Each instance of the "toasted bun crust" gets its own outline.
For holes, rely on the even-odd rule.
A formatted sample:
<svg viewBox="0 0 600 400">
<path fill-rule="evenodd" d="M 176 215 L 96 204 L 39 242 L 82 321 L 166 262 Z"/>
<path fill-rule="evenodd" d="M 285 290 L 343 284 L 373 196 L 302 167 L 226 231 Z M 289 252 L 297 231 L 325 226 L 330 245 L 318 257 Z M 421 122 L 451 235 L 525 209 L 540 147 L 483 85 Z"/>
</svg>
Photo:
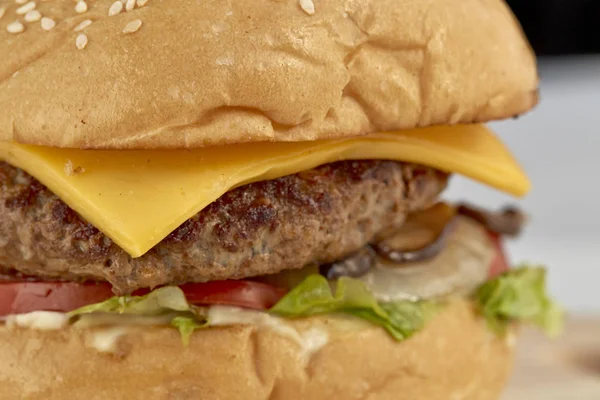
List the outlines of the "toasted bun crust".
<svg viewBox="0 0 600 400">
<path fill-rule="evenodd" d="M 340 137 L 441 124 L 479 122 L 514 116 L 528 111 L 537 101 L 538 80 L 534 57 L 512 13 L 502 0 L 314 0 L 314 15 L 299 6 L 312 0 L 186 1 L 152 0 L 145 6 L 109 17 L 109 9 L 114 0 L 88 1 L 89 11 L 77 15 L 71 2 L 38 2 L 38 10 L 58 23 L 50 32 L 42 29 L 39 22 L 26 23 L 23 33 L 8 33 L 7 24 L 23 16 L 16 15 L 17 4 L 10 2 L 0 27 L 0 139 L 40 145 L 82 148 L 183 148 L 258 141 L 296 141 Z M 143 23 L 136 33 L 123 33 L 126 24 L 138 19 Z M 84 32 L 88 42 L 84 49 L 76 48 L 76 37 Z M 94 23 L 77 33 L 74 28 L 88 18 Z"/>
<path fill-rule="evenodd" d="M 435 399 L 488 400 L 497 399 L 507 378 L 512 361 L 512 342 L 489 332 L 480 318 L 475 317 L 469 303 L 458 301 L 448 307 L 420 333 L 401 343 L 396 342 L 382 329 L 365 324 L 329 318 L 314 318 L 291 323 L 301 332 L 314 331 L 327 332 L 328 342 L 320 347 L 312 340 L 312 352 L 272 329 L 241 325 L 223 328 L 212 328 L 194 333 L 189 347 L 184 348 L 178 333 L 172 328 L 131 328 L 119 339 L 114 354 L 102 354 L 88 346 L 94 341 L 94 331 L 37 332 L 29 330 L 0 329 L 0 397 L 4 399 L 141 399 L 266 400 L 395 399 L 428 400 Z"/>
</svg>

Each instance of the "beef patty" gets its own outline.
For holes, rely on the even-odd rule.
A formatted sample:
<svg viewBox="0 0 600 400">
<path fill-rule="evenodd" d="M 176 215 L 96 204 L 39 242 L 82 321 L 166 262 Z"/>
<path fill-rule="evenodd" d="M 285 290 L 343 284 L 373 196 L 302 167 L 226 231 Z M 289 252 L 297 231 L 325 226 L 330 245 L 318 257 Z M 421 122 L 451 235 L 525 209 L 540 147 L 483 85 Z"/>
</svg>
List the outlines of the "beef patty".
<svg viewBox="0 0 600 400">
<path fill-rule="evenodd" d="M 75 212 L 34 178 L 21 170 L 0 161 L 0 273 L 18 273 L 38 276 L 46 279 L 95 280 L 111 282 L 116 294 L 130 293 L 136 289 L 161 285 L 224 279 L 236 279 L 272 273 L 318 263 L 328 263 L 349 255 L 383 232 L 403 224 L 407 214 L 431 205 L 446 185 L 447 175 L 431 168 L 391 161 L 342 161 L 273 180 L 254 183 L 232 190 L 187 221 L 142 257 L 133 258 Z"/>
</svg>

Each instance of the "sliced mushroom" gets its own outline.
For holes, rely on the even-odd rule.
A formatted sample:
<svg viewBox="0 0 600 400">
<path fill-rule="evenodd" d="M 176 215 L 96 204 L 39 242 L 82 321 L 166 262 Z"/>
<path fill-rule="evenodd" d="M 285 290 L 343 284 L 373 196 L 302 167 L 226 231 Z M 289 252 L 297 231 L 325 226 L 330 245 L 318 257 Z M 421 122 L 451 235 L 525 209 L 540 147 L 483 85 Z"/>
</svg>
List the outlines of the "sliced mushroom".
<svg viewBox="0 0 600 400">
<path fill-rule="evenodd" d="M 374 249 L 380 257 L 401 266 L 403 263 L 421 261 L 435 257 L 444 247 L 446 239 L 455 226 L 454 220 L 456 213 L 454 208 L 445 203 L 439 203 L 424 211 L 410 215 L 405 224 L 398 230 L 386 238 L 373 245 Z"/>
<path fill-rule="evenodd" d="M 468 293 L 473 290 L 487 279 L 489 268 L 496 251 L 486 230 L 482 225 L 468 218 L 458 216 L 456 220 L 456 228 L 449 234 L 446 244 L 438 255 L 431 259 L 417 262 L 405 262 L 398 264 L 379 257 L 374 267 L 366 274 L 359 278 L 367 285 L 378 299 L 382 301 L 409 300 L 427 299 L 443 297 L 455 294 Z"/>
<path fill-rule="evenodd" d="M 502 235 L 513 236 L 518 236 L 521 232 L 526 222 L 526 217 L 524 213 L 515 207 L 510 206 L 504 207 L 500 212 L 493 212 L 468 204 L 460 204 L 457 209 L 458 213 L 473 219 L 483 225 L 489 230 Z"/>
<path fill-rule="evenodd" d="M 329 279 L 336 279 L 343 276 L 355 277 L 359 277 L 367 273 L 376 263 L 376 254 L 370 246 L 365 246 L 365 247 L 345 259 L 332 263 L 320 266 L 320 273 Z"/>
</svg>

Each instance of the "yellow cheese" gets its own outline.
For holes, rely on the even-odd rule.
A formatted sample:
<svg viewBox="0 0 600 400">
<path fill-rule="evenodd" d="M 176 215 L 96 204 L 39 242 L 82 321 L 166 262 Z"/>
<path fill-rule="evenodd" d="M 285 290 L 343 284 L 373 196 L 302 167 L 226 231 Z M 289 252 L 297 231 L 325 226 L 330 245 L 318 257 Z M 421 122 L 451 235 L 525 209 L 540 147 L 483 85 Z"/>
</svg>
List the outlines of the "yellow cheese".
<svg viewBox="0 0 600 400">
<path fill-rule="evenodd" d="M 530 186 L 527 178 L 512 156 L 498 139 L 483 125 L 436 127 L 371 135 L 357 138 L 295 143 L 257 143 L 189 150 L 123 151 L 60 149 L 0 142 L 0 158 L 28 172 L 56 194 L 68 205 L 110 238 L 134 258 L 144 254 L 181 224 L 232 188 L 256 181 L 272 179 L 336 161 L 351 159 L 388 159 L 418 163 L 446 171 L 459 173 L 515 195 L 524 195 Z"/>
</svg>

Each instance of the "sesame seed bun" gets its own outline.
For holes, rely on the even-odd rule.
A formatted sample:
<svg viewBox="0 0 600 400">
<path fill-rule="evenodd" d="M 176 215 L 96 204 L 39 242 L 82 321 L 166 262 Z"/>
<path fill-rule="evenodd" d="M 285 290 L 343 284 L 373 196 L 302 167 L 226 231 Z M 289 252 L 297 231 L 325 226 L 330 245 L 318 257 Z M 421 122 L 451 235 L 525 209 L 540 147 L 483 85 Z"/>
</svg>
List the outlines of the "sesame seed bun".
<svg viewBox="0 0 600 400">
<path fill-rule="evenodd" d="M 314 140 L 441 124 L 479 122 L 510 117 L 526 112 L 537 102 L 538 80 L 534 57 L 513 15 L 502 0 L 444 0 L 430 1 L 396 0 L 252 0 L 229 2 L 214 0 L 178 2 L 164 0 L 138 1 L 136 6 L 114 4 L 114 0 L 96 0 L 76 10 L 74 2 L 38 2 L 37 9 L 44 19 L 29 23 L 17 11 L 19 4 L 8 3 L 0 28 L 0 139 L 56 147 L 132 149 L 197 147 L 244 142 Z M 23 27 L 7 24 L 17 19 L 23 21 Z"/>
<path fill-rule="evenodd" d="M 189 348 L 184 347 L 177 331 L 171 328 L 131 328 L 119 337 L 113 352 L 101 353 L 93 348 L 96 332 L 90 329 L 40 333 L 31 330 L 15 331 L 0 326 L 0 353 L 3 359 L 0 369 L 0 397 L 27 399 L 161 399 L 294 400 L 367 399 L 372 400 L 395 399 L 428 400 L 434 399 L 493 400 L 498 398 L 510 370 L 514 342 L 490 333 L 482 319 L 475 316 L 468 302 L 456 300 L 422 331 L 404 342 L 395 342 L 384 330 L 367 324 L 324 317 L 288 322 L 301 332 L 314 331 L 327 332 L 328 342 L 313 341 L 311 348 L 305 348 L 274 330 L 250 325 L 208 329 L 194 332 Z"/>
</svg>

